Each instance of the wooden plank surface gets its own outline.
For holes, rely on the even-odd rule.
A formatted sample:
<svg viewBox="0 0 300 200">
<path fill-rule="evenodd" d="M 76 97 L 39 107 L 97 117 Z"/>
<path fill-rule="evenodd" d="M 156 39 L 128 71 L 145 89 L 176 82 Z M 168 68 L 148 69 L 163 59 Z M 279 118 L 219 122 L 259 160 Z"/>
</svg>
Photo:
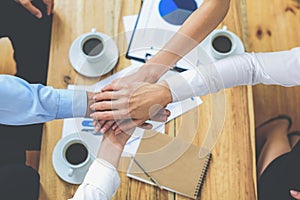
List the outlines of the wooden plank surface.
<svg viewBox="0 0 300 200">
<path fill-rule="evenodd" d="M 285 1 L 279 0 L 266 0 L 262 1 L 258 0 L 248 0 L 247 3 L 248 12 L 250 51 L 263 52 L 287 50 L 295 47 L 300 46 L 300 39 L 299 35 L 300 31 L 300 0 L 289 0 Z M 279 114 L 287 114 L 291 116 L 294 122 L 292 130 L 300 130 L 300 87 L 286 88 L 278 86 L 268 86 L 258 85 L 253 88 L 254 103 L 255 111 L 255 121 L 257 125 L 270 118 Z"/>
<path fill-rule="evenodd" d="M 16 64 L 13 57 L 14 49 L 13 51 L 12 45 L 9 39 L 5 37 L 4 38 L 0 38 L 0 74 L 7 74 L 14 75 L 16 72 Z"/>
<path fill-rule="evenodd" d="M 48 84 L 56 88 L 66 88 L 68 84 L 72 84 L 76 83 L 80 84 L 87 83 L 93 83 L 99 79 L 87 79 L 79 75 L 74 71 L 69 62 L 68 57 L 69 48 L 75 38 L 84 33 L 89 32 L 93 28 L 110 36 L 113 37 L 119 32 L 123 32 L 123 26 L 121 26 L 121 15 L 136 14 L 139 10 L 140 1 L 88 1 L 77 0 L 73 1 L 57 1 L 55 5 L 55 12 L 53 20 L 53 26 L 52 33 L 49 65 Z M 53 200 L 66 199 L 72 197 L 78 187 L 75 185 L 67 184 L 57 177 L 52 165 L 52 153 L 55 145 L 61 137 L 62 125 L 62 120 L 46 123 L 42 141 L 41 155 L 39 172 L 41 175 L 41 186 L 40 199 L 46 199 Z M 120 68 L 128 66 L 128 62 L 121 62 L 125 58 L 121 58 L 119 64 Z"/>
<path fill-rule="evenodd" d="M 230 200 L 247 199 L 256 199 L 256 175 L 255 156 L 253 153 L 255 148 L 254 129 L 254 115 L 253 110 L 252 87 L 237 87 L 232 89 L 227 89 L 216 94 L 208 95 L 203 98 L 204 103 L 198 108 L 198 113 L 193 115 L 199 120 L 199 127 L 193 143 L 201 146 L 207 135 L 215 133 L 216 134 L 208 143 L 212 144 L 216 139 L 216 143 L 212 150 L 212 160 L 207 175 L 201 195 L 201 200 L 222 199 Z M 247 50 L 248 47 L 248 35 L 247 24 L 243 24 L 247 22 L 246 7 L 246 0 L 233 0 L 228 14 L 220 27 L 226 25 L 229 30 L 237 34 L 242 40 Z M 181 200 L 188 199 L 178 195 L 176 199 Z M 218 138 L 217 131 L 221 131 Z"/>
<path fill-rule="evenodd" d="M 214 135 L 210 142 L 221 133 L 213 150 L 213 158 L 201 196 L 202 199 L 255 199 L 255 173 L 253 151 L 253 118 L 251 88 L 241 87 L 233 89 L 226 90 L 224 98 L 219 105 L 220 94 L 203 97 L 204 104 L 188 113 L 183 117 L 169 123 L 167 129 L 169 134 L 191 140 L 195 144 L 202 145 L 206 133 L 211 131 Z M 106 0 L 91 0 L 87 1 L 77 0 L 56 1 L 53 23 L 49 70 L 48 84 L 57 88 L 66 88 L 68 84 L 93 83 L 99 79 L 87 79 L 77 74 L 70 65 L 68 59 L 68 53 L 71 43 L 77 36 L 94 28 L 115 38 L 118 43 L 121 55 L 118 65 L 113 72 L 117 71 L 129 65 L 129 61 L 124 58 L 124 40 L 122 16 L 138 13 L 141 2 L 137 0 L 112 1 Z M 46 123 L 42 144 L 40 166 L 39 171 L 41 175 L 41 192 L 40 199 L 46 200 L 71 198 L 78 186 L 65 183 L 57 177 L 52 166 L 52 152 L 55 145 L 61 137 L 62 120 Z M 187 199 L 172 193 L 160 190 L 152 186 L 127 178 L 124 170 L 120 170 L 121 185 L 114 199 L 142 200 L 169 199 Z M 238 0 L 234 0 L 230 12 L 225 22 L 229 29 L 237 33 L 246 42 L 245 24 L 240 21 L 241 14 L 246 11 L 241 9 L 241 5 Z M 187 119 L 191 121 L 189 127 L 196 124 L 194 135 L 188 137 L 179 130 L 184 130 L 183 125 Z M 218 112 L 224 112 L 224 115 L 218 115 Z M 126 165 L 126 161 L 120 164 Z"/>
</svg>

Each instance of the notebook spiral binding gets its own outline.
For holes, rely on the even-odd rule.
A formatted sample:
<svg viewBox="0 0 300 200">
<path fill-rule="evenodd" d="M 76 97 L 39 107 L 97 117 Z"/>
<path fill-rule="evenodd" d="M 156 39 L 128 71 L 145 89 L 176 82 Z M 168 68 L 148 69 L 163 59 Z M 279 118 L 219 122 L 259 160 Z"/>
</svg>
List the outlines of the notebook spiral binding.
<svg viewBox="0 0 300 200">
<path fill-rule="evenodd" d="M 194 196 L 195 198 L 199 198 L 201 189 L 202 189 L 205 177 L 207 173 L 208 169 L 212 154 L 210 153 L 206 156 L 205 160 L 206 158 L 205 162 L 204 167 L 203 169 L 198 183 L 196 189 Z"/>
</svg>

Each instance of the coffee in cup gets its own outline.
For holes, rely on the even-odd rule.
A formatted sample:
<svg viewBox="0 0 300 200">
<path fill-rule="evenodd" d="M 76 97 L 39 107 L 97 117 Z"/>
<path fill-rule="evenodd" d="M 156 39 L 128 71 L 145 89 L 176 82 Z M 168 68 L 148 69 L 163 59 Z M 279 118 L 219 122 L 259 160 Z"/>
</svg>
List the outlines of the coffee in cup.
<svg viewBox="0 0 300 200">
<path fill-rule="evenodd" d="M 232 32 L 228 31 L 226 26 L 225 25 L 222 29 L 214 31 L 211 35 L 210 42 L 211 46 L 211 50 L 212 56 L 216 59 L 221 59 L 231 55 L 234 53 L 236 46 L 236 42 L 234 36 L 234 35 Z"/>
<path fill-rule="evenodd" d="M 89 33 L 82 37 L 80 45 L 82 54 L 86 59 L 89 62 L 93 62 L 91 63 L 97 62 L 101 59 L 103 59 L 103 54 L 105 50 L 105 42 L 103 38 L 93 30 Z"/>
<path fill-rule="evenodd" d="M 88 151 L 86 147 L 81 143 L 77 142 L 78 143 L 74 143 L 68 146 L 65 151 L 65 158 L 70 164 L 74 165 L 78 165 L 85 162 L 88 157 Z"/>
<path fill-rule="evenodd" d="M 68 172 L 68 176 L 73 176 L 74 169 L 80 168 L 84 166 L 88 163 L 89 159 L 90 158 L 88 149 L 86 145 L 81 141 L 77 139 L 75 139 L 67 142 L 63 147 L 63 157 L 65 161 L 65 163 L 69 168 Z"/>
<path fill-rule="evenodd" d="M 90 38 L 83 42 L 82 49 L 85 54 L 85 55 L 90 56 L 95 56 L 99 55 L 102 51 L 104 47 L 103 46 L 103 42 L 98 38 L 92 38 L 94 37 Z"/>
<path fill-rule="evenodd" d="M 215 50 L 221 53 L 226 53 L 230 52 L 232 47 L 232 43 L 230 39 L 231 38 L 229 38 L 225 35 L 220 35 L 216 37 L 215 37 L 212 42 L 212 45 Z"/>
</svg>

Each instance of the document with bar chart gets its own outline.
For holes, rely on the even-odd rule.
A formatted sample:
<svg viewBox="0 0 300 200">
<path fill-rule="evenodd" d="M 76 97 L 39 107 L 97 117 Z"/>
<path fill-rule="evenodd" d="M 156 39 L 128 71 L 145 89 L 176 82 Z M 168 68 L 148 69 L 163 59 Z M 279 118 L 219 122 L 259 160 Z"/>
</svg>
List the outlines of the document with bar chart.
<svg viewBox="0 0 300 200">
<path fill-rule="evenodd" d="M 185 21 L 201 4 L 204 0 L 144 0 L 136 23 L 128 49 L 126 56 L 130 59 L 134 59 L 140 61 L 145 62 L 148 55 L 152 56 L 165 45 L 168 40 L 172 37 Z M 191 67 L 190 65 L 196 64 L 197 52 L 193 51 L 185 57 L 186 61 L 182 59 L 180 66 L 187 69 Z"/>
</svg>

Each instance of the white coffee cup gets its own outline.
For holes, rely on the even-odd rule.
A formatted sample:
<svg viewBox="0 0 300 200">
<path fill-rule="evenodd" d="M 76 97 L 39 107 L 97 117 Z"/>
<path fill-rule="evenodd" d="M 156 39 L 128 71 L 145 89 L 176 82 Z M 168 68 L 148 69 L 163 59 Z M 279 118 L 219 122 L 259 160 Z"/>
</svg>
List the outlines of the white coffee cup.
<svg viewBox="0 0 300 200">
<path fill-rule="evenodd" d="M 74 171 L 81 168 L 85 167 L 89 162 L 90 158 L 90 154 L 87 146 L 84 142 L 77 138 L 71 138 L 67 140 L 62 144 L 62 156 L 64 164 L 68 167 L 67 174 L 70 178 L 74 175 Z"/>
<path fill-rule="evenodd" d="M 232 32 L 228 31 L 226 26 L 223 26 L 223 28 L 218 30 L 215 30 L 210 36 L 210 41 L 209 39 L 210 45 L 211 53 L 214 58 L 218 60 L 234 54 L 236 49 L 237 43 L 235 36 Z"/>
<path fill-rule="evenodd" d="M 93 63 L 97 62 L 102 59 L 105 59 L 105 52 L 107 47 L 106 46 L 106 42 L 102 36 L 96 32 L 96 29 L 92 29 L 92 31 L 83 35 L 81 39 L 80 40 L 80 48 L 81 54 L 85 57 L 87 61 Z"/>
<path fill-rule="evenodd" d="M 116 44 L 112 38 L 105 34 L 97 31 L 94 27 L 90 32 L 85 33 L 77 37 L 72 44 L 70 48 L 69 55 L 70 62 L 76 71 L 81 74 L 88 77 L 98 77 L 107 73 L 112 70 L 118 61 L 119 55 L 118 48 Z"/>
</svg>

